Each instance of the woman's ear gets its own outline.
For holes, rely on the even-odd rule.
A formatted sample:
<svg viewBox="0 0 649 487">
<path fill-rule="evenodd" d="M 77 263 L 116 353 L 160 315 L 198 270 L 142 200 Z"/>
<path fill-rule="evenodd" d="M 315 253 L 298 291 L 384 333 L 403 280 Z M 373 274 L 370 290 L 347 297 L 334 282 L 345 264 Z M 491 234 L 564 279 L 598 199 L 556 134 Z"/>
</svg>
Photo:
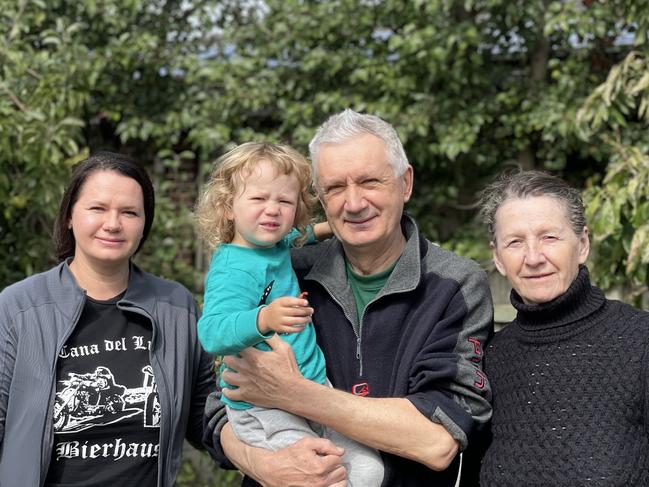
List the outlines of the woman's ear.
<svg viewBox="0 0 649 487">
<path fill-rule="evenodd" d="M 578 249 L 579 257 L 579 264 L 584 264 L 588 257 L 590 249 L 589 236 L 589 232 L 588 227 L 585 226 L 579 238 L 579 251 Z"/>
<path fill-rule="evenodd" d="M 504 267 L 500 259 L 499 258 L 498 251 L 496 245 L 494 241 L 490 242 L 490 247 L 492 251 L 493 263 L 494 261 L 495 266 L 498 271 L 502 276 L 507 277 L 506 274 Z"/>
</svg>

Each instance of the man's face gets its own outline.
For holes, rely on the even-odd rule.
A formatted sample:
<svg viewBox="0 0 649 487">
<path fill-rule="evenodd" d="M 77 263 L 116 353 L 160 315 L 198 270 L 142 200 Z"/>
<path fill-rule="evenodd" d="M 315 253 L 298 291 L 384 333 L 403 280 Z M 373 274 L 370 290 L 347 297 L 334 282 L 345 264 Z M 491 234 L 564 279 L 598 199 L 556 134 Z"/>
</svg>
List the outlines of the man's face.
<svg viewBox="0 0 649 487">
<path fill-rule="evenodd" d="M 346 246 L 358 249 L 365 248 L 375 248 L 379 251 L 385 251 L 402 240 L 400 222 L 403 211 L 404 203 L 409 200 L 412 189 L 412 169 L 410 165 L 402 176 L 397 176 L 393 168 L 388 162 L 387 151 L 384 142 L 371 134 L 352 138 L 341 144 L 323 144 L 319 152 L 317 162 L 317 181 L 318 193 L 328 220 L 336 237 Z"/>
</svg>

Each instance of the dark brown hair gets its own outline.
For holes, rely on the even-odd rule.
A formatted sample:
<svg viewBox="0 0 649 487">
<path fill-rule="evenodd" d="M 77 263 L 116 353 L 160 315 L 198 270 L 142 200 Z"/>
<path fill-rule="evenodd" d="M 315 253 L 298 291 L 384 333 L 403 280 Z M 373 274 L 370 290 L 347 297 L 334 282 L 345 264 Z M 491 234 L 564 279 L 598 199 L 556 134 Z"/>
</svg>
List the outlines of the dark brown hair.
<svg viewBox="0 0 649 487">
<path fill-rule="evenodd" d="M 136 254 L 145 242 L 151 228 L 154 217 L 155 198 L 153 186 L 147 172 L 139 165 L 127 156 L 121 154 L 105 151 L 98 151 L 74 167 L 71 179 L 63 195 L 54 227 L 53 237 L 56 255 L 60 262 L 74 255 L 76 242 L 72 231 L 69 226 L 72 210 L 77 201 L 82 188 L 89 176 L 98 171 L 113 171 L 137 181 L 142 190 L 145 221 L 142 237 L 136 250 Z"/>
</svg>

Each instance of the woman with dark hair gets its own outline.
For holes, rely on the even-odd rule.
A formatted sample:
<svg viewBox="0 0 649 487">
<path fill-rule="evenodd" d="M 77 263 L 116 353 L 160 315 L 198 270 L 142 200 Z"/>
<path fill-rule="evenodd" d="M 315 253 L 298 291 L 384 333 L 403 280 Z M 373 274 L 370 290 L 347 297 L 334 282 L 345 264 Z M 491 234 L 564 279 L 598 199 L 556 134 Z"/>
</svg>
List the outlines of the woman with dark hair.
<svg viewBox="0 0 649 487">
<path fill-rule="evenodd" d="M 499 272 L 508 279 L 512 287 L 511 302 L 517 312 L 516 319 L 495 336 L 485 351 L 485 369 L 493 390 L 492 440 L 482 461 L 480 476 L 481 487 L 545 486 L 549 487 L 606 486 L 649 486 L 649 314 L 617 301 L 608 300 L 602 291 L 591 284 L 586 262 L 590 248 L 583 203 L 578 191 L 559 178 L 537 171 L 524 171 L 505 175 L 488 187 L 482 194 L 482 215 L 489 228 L 494 262 Z"/>
<path fill-rule="evenodd" d="M 0 425 L 0 483 L 1 487 L 80 486 L 173 486 L 179 469 L 184 437 L 198 447 L 201 443 L 204 402 L 216 386 L 210 358 L 201 348 L 196 335 L 197 310 L 191 294 L 181 285 L 144 273 L 130 259 L 141 248 L 150 231 L 154 215 L 154 189 L 145 171 L 125 156 L 102 151 L 91 156 L 76 167 L 61 202 L 54 232 L 56 251 L 61 263 L 52 269 L 9 286 L 0 293 Z"/>
</svg>

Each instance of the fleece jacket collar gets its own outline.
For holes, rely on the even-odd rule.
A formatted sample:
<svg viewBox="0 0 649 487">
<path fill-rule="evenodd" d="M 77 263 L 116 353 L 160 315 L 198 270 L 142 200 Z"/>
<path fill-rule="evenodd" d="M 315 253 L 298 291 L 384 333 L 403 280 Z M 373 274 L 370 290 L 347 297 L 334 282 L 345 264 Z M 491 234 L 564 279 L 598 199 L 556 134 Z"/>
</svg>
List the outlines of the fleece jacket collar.
<svg viewBox="0 0 649 487">
<path fill-rule="evenodd" d="M 351 289 L 347 281 L 344 252 L 342 245 L 338 239 L 334 238 L 324 244 L 328 246 L 305 278 L 320 283 L 342 306 L 348 318 L 353 323 L 357 323 L 354 299 Z M 412 218 L 404 214 L 401 221 L 401 227 L 406 239 L 406 245 L 383 289 L 379 292 L 372 302 L 386 295 L 412 291 L 418 286 L 421 278 L 421 249 L 427 248 L 421 238 L 416 224 Z"/>
</svg>

